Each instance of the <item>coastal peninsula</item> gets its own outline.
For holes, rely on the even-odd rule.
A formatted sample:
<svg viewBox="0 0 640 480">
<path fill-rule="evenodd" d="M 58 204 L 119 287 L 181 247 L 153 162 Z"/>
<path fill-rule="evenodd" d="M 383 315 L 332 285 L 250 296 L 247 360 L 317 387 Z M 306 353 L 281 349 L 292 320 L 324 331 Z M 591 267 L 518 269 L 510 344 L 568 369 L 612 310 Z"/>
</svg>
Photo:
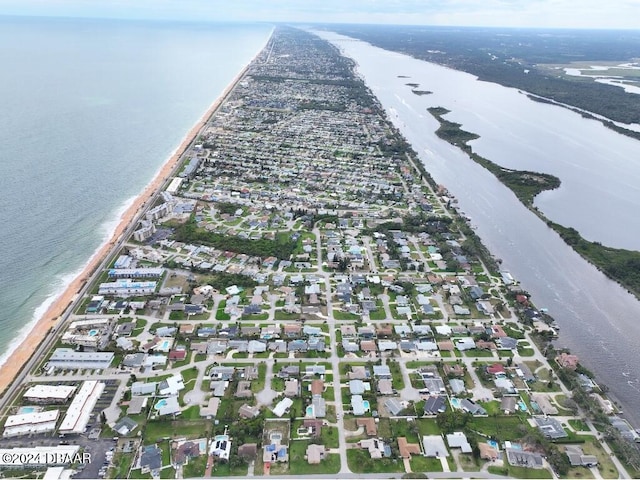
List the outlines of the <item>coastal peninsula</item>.
<svg viewBox="0 0 640 480">
<path fill-rule="evenodd" d="M 89 461 L 61 462 L 60 467 L 76 470 L 76 478 L 143 478 L 322 474 L 333 476 L 380 473 L 394 477 L 442 472 L 452 478 L 479 472 L 521 477 L 577 476 L 593 471 L 604 477 L 636 475 L 636 458 L 627 441 L 639 438 L 576 356 L 553 347 L 554 327 L 508 271 L 499 269 L 456 208 L 456 198 L 432 180 L 408 143 L 390 123 L 377 99 L 354 73 L 354 64 L 325 41 L 302 30 L 278 27 L 263 50 L 185 140 L 183 147 L 134 206 L 109 246 L 61 302 L 63 317 L 2 398 L 3 432 L 0 447 L 21 456 L 31 441 L 51 454 L 63 449 Z M 29 460 L 10 474 L 29 474 L 48 465 Z"/>
<path fill-rule="evenodd" d="M 546 190 L 552 190 L 560 186 L 560 179 L 552 175 L 538 172 L 520 171 L 505 168 L 475 153 L 468 142 L 479 137 L 473 133 L 462 130 L 460 124 L 449 121 L 443 117 L 450 111 L 443 108 L 434 107 L 427 110 L 439 121 L 440 127 L 435 133 L 441 138 L 464 151 L 474 161 L 484 167 L 492 173 L 503 183 L 512 190 L 522 203 L 544 221 L 547 225 L 558 233 L 563 240 L 585 259 L 594 265 L 611 279 L 617 282 L 640 300 L 640 252 L 636 251 L 609 247 L 597 242 L 589 241 L 583 238 L 577 230 L 559 224 L 548 219 L 533 203 L 535 196 Z"/>
</svg>

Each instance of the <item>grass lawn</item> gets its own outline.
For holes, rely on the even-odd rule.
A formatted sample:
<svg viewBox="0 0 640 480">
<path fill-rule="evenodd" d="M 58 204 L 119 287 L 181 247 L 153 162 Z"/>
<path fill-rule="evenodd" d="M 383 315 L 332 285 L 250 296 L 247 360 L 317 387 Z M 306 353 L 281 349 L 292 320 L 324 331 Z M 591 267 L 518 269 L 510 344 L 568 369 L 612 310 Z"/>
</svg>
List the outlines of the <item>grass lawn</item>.
<svg viewBox="0 0 640 480">
<path fill-rule="evenodd" d="M 289 321 L 296 320 L 300 319 L 300 313 L 293 313 L 285 312 L 284 310 L 280 309 L 276 309 L 274 313 L 274 319 L 277 320 L 287 320 Z"/>
<path fill-rule="evenodd" d="M 356 448 L 347 450 L 348 465 L 352 472 L 357 473 L 384 473 L 405 472 L 403 462 L 399 459 L 384 458 L 382 459 L 371 459 L 370 455 L 366 450 Z"/>
<path fill-rule="evenodd" d="M 405 388 L 404 380 L 402 375 L 401 368 L 399 363 L 394 361 L 388 361 L 387 364 L 391 372 L 392 376 L 392 387 L 396 390 L 400 390 Z"/>
<path fill-rule="evenodd" d="M 205 471 L 207 462 L 207 455 L 202 455 L 198 457 L 189 460 L 188 464 L 183 466 L 183 476 L 186 478 L 200 477 L 204 476 Z"/>
<path fill-rule="evenodd" d="M 200 418 L 200 406 L 198 405 L 193 405 L 182 412 L 181 417 L 181 419 L 186 420 L 199 420 Z"/>
<path fill-rule="evenodd" d="M 285 380 L 274 376 L 271 380 L 271 388 L 277 392 L 283 392 L 285 389 Z"/>
<path fill-rule="evenodd" d="M 153 420 L 148 422 L 145 428 L 144 435 L 144 439 L 148 442 L 155 442 L 164 438 L 176 438 L 181 437 L 192 438 L 196 438 L 208 435 L 210 428 L 209 424 L 201 421 L 177 420 L 169 420 L 163 419 L 161 420 Z"/>
<path fill-rule="evenodd" d="M 443 472 L 441 461 L 437 458 L 432 458 L 421 456 L 415 455 L 410 458 L 411 471 L 416 472 Z"/>
<path fill-rule="evenodd" d="M 411 384 L 413 388 L 419 389 L 424 387 L 424 382 L 421 375 L 417 373 L 410 373 L 409 376 Z"/>
<path fill-rule="evenodd" d="M 439 428 L 435 419 L 420 419 L 416 420 L 419 430 L 421 436 L 426 435 L 437 435 L 441 433 Z"/>
<path fill-rule="evenodd" d="M 491 350 L 479 349 L 470 349 L 464 351 L 464 355 L 467 357 L 493 357 L 493 353 Z"/>
<path fill-rule="evenodd" d="M 392 434 L 391 426 L 390 423 L 390 419 L 386 418 L 380 418 L 378 424 L 378 436 L 381 438 L 391 438 Z"/>
<path fill-rule="evenodd" d="M 586 479 L 593 479 L 594 477 L 590 470 L 585 467 L 574 467 L 569 469 L 568 473 L 560 478 L 577 479 L 585 478 Z"/>
<path fill-rule="evenodd" d="M 135 469 L 137 470 L 132 470 L 129 478 L 134 479 L 150 479 L 152 478 L 151 473 L 142 474 L 140 469 Z M 117 478 L 119 477 L 114 477 Z"/>
<path fill-rule="evenodd" d="M 603 449 L 599 442 L 594 439 L 590 440 L 587 440 L 581 447 L 584 453 L 588 455 L 595 455 L 598 460 L 598 469 L 602 477 L 606 479 L 611 479 L 618 478 L 619 476 L 618 472 L 610 457 Z"/>
<path fill-rule="evenodd" d="M 137 318 L 136 321 L 135 326 L 131 333 L 131 336 L 134 337 L 138 335 L 143 332 L 145 325 L 146 327 L 146 320 L 141 318 Z"/>
<path fill-rule="evenodd" d="M 569 419 L 567 423 L 576 431 L 587 431 L 589 430 L 587 426 L 582 420 L 578 419 Z"/>
<path fill-rule="evenodd" d="M 513 466 L 509 466 L 509 475 L 515 478 L 528 479 L 528 478 L 537 479 L 549 479 L 553 478 L 553 477 L 550 471 L 545 469 L 532 469 L 523 467 Z"/>
<path fill-rule="evenodd" d="M 530 390 L 534 392 L 557 392 L 561 391 L 560 387 L 557 381 L 553 381 L 550 385 L 548 381 L 547 381 L 538 380 L 529 384 Z"/>
<path fill-rule="evenodd" d="M 413 360 L 411 361 L 406 362 L 406 368 L 411 369 L 417 369 L 424 366 L 430 365 L 434 365 L 434 362 L 420 361 Z"/>
<path fill-rule="evenodd" d="M 489 466 L 488 469 L 489 473 L 501 475 L 508 475 L 509 477 L 521 479 L 548 479 L 553 478 L 551 472 L 545 469 L 532 469 L 523 467 L 511 466 L 500 467 L 494 466 Z"/>
<path fill-rule="evenodd" d="M 322 427 L 322 433 L 320 437 L 324 446 L 328 448 L 339 448 L 338 433 L 338 427 Z"/>
<path fill-rule="evenodd" d="M 261 362 L 258 366 L 258 378 L 251 383 L 251 392 L 257 393 L 263 390 L 265 386 L 266 374 L 267 365 Z"/>
<path fill-rule="evenodd" d="M 340 469 L 340 456 L 337 454 L 330 454 L 318 465 L 309 465 L 305 457 L 306 451 L 309 441 L 305 440 L 296 440 L 290 442 L 289 455 L 289 473 L 295 475 L 318 474 L 336 474 Z"/>
<path fill-rule="evenodd" d="M 113 467 L 109 471 L 109 477 L 119 479 L 128 477 L 130 467 L 135 455 L 134 453 L 125 453 L 119 452 L 114 455 L 113 463 Z"/>
<path fill-rule="evenodd" d="M 174 479 L 176 471 L 173 467 L 164 467 L 160 472 L 160 478 L 163 479 Z"/>
<path fill-rule="evenodd" d="M 522 438 L 526 432 L 532 428 L 518 416 L 494 416 L 492 417 L 474 417 L 469 420 L 468 425 L 469 428 L 480 433 L 497 439 L 501 441 L 516 441 Z"/>
<path fill-rule="evenodd" d="M 486 402 L 478 402 L 487 412 L 488 416 L 495 415 L 493 414 L 498 415 L 502 412 L 500 408 L 500 402 L 496 400 L 492 400 L 494 401 Z"/>
<path fill-rule="evenodd" d="M 405 437 L 409 443 L 418 443 L 420 440 L 418 433 L 419 429 L 418 425 L 414 422 L 409 423 L 403 420 L 391 420 L 390 425 L 392 433 L 392 438 Z"/>
<path fill-rule="evenodd" d="M 460 453 L 458 457 L 458 462 L 464 471 L 479 471 L 481 467 L 480 463 L 475 460 L 471 454 L 464 454 Z"/>
<path fill-rule="evenodd" d="M 383 307 L 382 306 L 378 306 L 377 310 L 370 312 L 369 316 L 371 320 L 385 320 L 386 318 L 386 313 Z"/>
<path fill-rule="evenodd" d="M 226 300 L 223 300 L 219 305 L 215 316 L 216 320 L 228 320 L 230 319 L 230 315 L 224 312 L 226 305 Z"/>
<path fill-rule="evenodd" d="M 248 466 L 247 464 L 231 469 L 228 463 L 216 463 L 213 467 L 212 472 L 212 476 L 217 477 L 242 476 L 246 476 L 248 471 Z M 206 467 L 206 460 L 205 465 Z"/>
<path fill-rule="evenodd" d="M 526 348 L 518 347 L 517 352 L 518 350 L 518 354 L 522 357 L 529 357 L 534 356 L 535 352 L 534 349 L 530 348 Z"/>
<path fill-rule="evenodd" d="M 345 312 L 334 308 L 333 311 L 333 315 L 334 319 L 339 320 L 351 320 L 356 321 L 362 318 L 358 315 L 349 313 L 350 312 Z"/>
</svg>

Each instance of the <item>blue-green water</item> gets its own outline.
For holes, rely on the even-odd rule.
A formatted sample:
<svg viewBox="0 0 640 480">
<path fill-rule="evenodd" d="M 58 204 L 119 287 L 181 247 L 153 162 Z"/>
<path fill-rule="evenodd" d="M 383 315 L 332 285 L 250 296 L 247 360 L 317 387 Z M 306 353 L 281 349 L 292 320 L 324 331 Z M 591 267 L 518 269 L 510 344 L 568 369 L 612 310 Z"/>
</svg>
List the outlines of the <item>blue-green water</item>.
<svg viewBox="0 0 640 480">
<path fill-rule="evenodd" d="M 125 207 L 144 189 L 186 134 L 230 82 L 265 44 L 272 29 L 267 25 L 197 24 L 66 19 L 0 17 L 0 173 L 0 362 L 15 347 L 54 298 L 81 269 L 112 231 Z"/>
</svg>

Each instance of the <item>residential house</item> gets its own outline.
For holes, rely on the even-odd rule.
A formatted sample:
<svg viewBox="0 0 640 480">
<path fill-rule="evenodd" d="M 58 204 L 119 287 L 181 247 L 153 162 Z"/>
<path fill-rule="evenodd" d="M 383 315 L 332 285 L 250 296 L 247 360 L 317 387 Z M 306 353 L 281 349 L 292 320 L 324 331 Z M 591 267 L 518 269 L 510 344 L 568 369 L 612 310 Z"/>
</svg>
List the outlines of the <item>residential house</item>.
<svg viewBox="0 0 640 480">
<path fill-rule="evenodd" d="M 151 473 L 154 478 L 159 477 L 160 470 L 162 467 L 162 463 L 161 450 L 156 445 L 144 446 L 140 458 L 141 473 L 144 474 Z"/>
<path fill-rule="evenodd" d="M 411 458 L 411 455 L 421 455 L 421 449 L 419 443 L 408 443 L 406 437 L 398 437 L 397 439 L 400 458 L 407 459 Z"/>
<path fill-rule="evenodd" d="M 386 444 L 382 439 L 373 438 L 369 439 L 361 440 L 357 445 L 361 448 L 369 451 L 369 453 L 372 459 L 377 459 L 391 456 L 391 450 L 390 445 Z"/>
<path fill-rule="evenodd" d="M 447 442 L 450 448 L 460 448 L 462 453 L 472 453 L 472 448 L 463 432 L 454 432 L 454 433 L 446 435 Z"/>
<path fill-rule="evenodd" d="M 314 444 L 308 444 L 306 451 L 306 457 L 308 464 L 312 465 L 315 464 L 320 464 L 325 457 L 326 448 L 322 445 Z"/>
</svg>

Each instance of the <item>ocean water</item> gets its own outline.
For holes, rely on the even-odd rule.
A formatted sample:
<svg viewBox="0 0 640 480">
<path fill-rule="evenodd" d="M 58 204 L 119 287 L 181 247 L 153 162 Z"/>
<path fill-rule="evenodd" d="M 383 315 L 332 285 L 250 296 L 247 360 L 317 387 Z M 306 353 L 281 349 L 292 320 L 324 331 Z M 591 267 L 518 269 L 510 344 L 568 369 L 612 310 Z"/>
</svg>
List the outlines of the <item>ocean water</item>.
<svg viewBox="0 0 640 480">
<path fill-rule="evenodd" d="M 0 164 L 0 364 L 57 295 L 80 270 L 100 245 L 107 240 L 124 210 L 151 180 L 188 132 L 237 74 L 264 47 L 273 27 L 261 24 L 200 24 L 74 19 L 0 17 Z"/>
</svg>

